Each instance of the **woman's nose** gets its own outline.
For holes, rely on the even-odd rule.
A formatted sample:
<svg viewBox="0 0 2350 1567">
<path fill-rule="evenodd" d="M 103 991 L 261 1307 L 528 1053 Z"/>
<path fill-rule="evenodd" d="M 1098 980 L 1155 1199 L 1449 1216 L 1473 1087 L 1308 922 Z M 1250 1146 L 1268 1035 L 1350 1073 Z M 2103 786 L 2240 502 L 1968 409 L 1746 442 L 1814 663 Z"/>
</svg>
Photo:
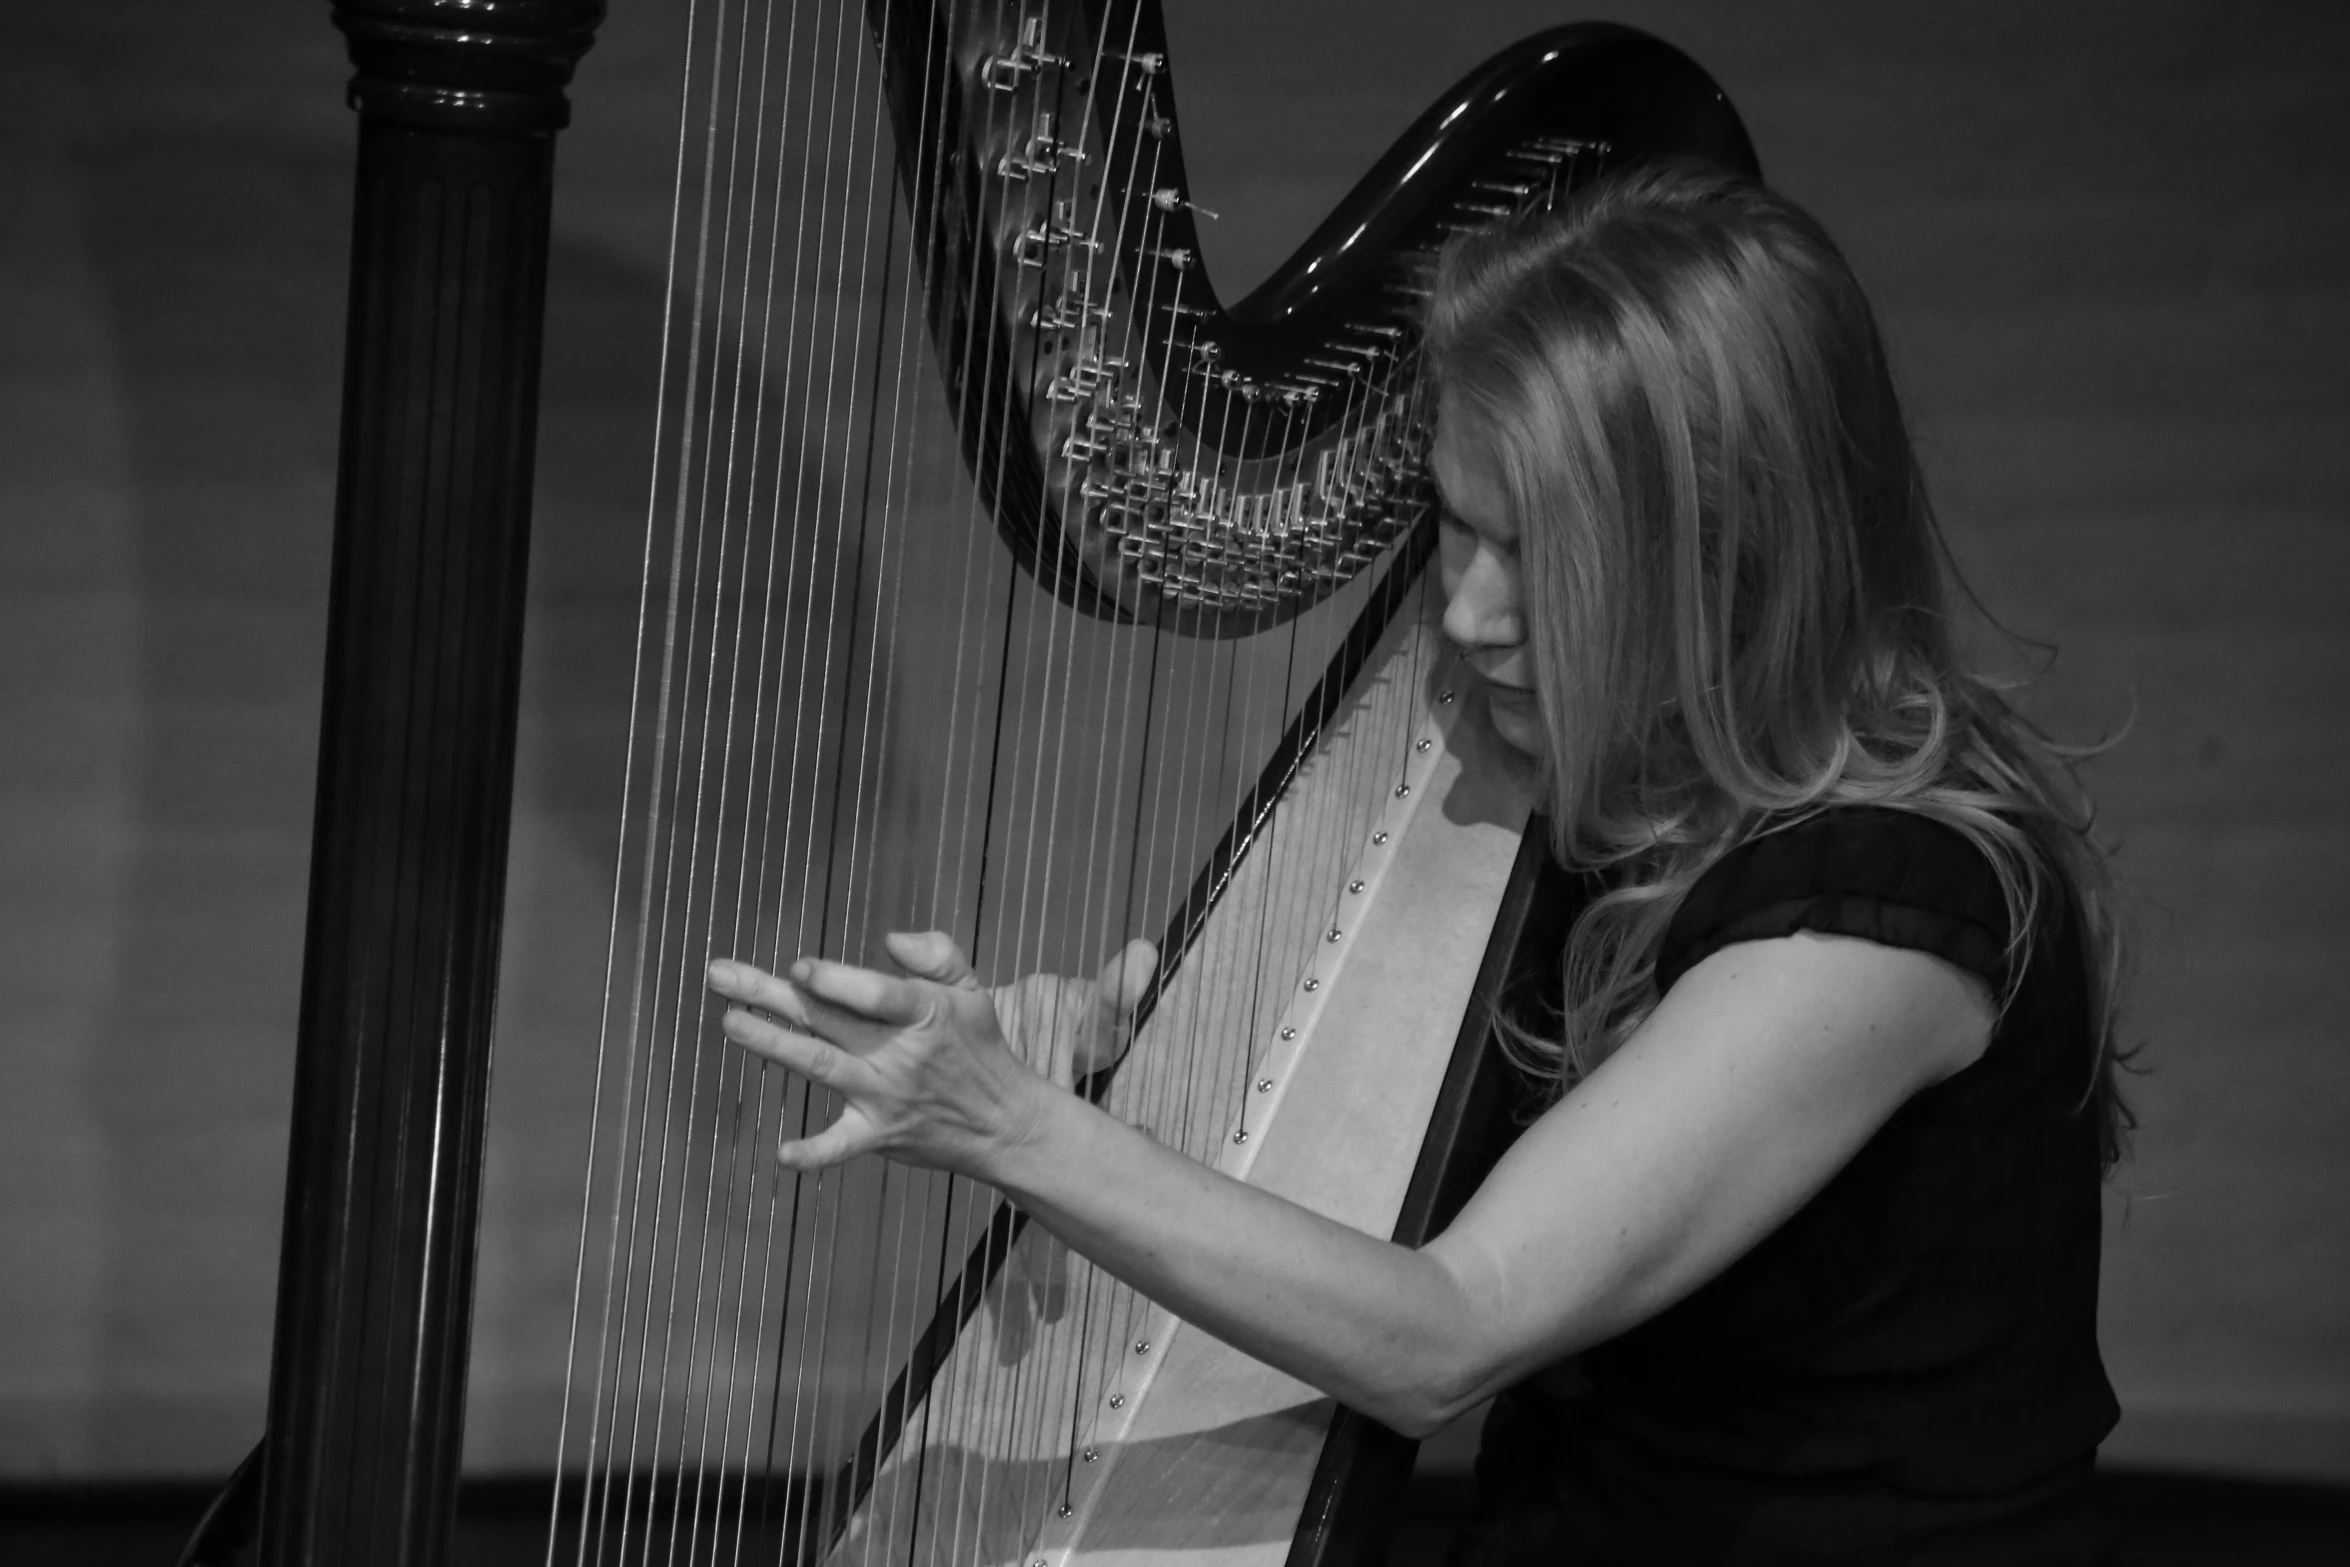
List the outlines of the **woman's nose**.
<svg viewBox="0 0 2350 1567">
<path fill-rule="evenodd" d="M 1443 620 L 1444 633 L 1457 645 L 1470 650 L 1516 647 L 1524 638 L 1516 570 L 1490 549 L 1479 548 L 1449 585 L 1450 590 Z"/>
</svg>

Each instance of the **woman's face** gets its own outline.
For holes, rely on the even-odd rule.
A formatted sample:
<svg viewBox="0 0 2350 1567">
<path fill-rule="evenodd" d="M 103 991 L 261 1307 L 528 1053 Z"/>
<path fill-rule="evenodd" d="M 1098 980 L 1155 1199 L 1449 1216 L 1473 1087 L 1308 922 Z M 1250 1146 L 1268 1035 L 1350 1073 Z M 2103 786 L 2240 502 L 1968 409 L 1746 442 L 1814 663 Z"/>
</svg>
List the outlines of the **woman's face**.
<svg viewBox="0 0 2350 1567">
<path fill-rule="evenodd" d="M 1462 428 L 1459 419 L 1441 413 L 1429 460 L 1441 499 L 1440 572 L 1447 600 L 1442 629 L 1460 647 L 1485 686 L 1493 728 L 1509 746 L 1530 756 L 1540 756 L 1544 741 L 1534 687 L 1534 668 L 1523 616 L 1518 532 L 1494 476 L 1470 464 L 1458 440 L 1449 436 Z"/>
</svg>

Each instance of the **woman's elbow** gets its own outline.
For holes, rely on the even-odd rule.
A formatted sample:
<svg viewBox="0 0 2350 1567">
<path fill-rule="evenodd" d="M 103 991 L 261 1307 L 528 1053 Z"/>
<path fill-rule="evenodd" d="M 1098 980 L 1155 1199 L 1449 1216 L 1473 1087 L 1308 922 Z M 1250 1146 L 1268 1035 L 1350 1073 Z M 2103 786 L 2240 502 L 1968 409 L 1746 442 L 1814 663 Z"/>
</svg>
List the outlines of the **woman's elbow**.
<svg viewBox="0 0 2350 1567">
<path fill-rule="evenodd" d="M 1415 1442 L 1424 1441 L 1448 1427 L 1461 1411 L 1453 1411 L 1441 1406 L 1415 1405 L 1408 1407 L 1399 1406 L 1393 1413 L 1378 1417 L 1380 1422 Z"/>
<path fill-rule="evenodd" d="M 1507 1317 L 1495 1309 L 1499 1293 L 1493 1271 L 1464 1268 L 1460 1259 L 1432 1246 L 1419 1254 L 1443 1288 L 1421 1299 L 1413 1330 L 1390 1343 L 1386 1375 L 1371 1378 L 1373 1397 L 1361 1411 L 1413 1440 L 1425 1440 L 1484 1402 L 1519 1374 L 1523 1354 L 1501 1327 Z"/>
<path fill-rule="evenodd" d="M 1413 1441 L 1426 1440 L 1481 1404 L 1496 1390 L 1493 1377 L 1480 1367 L 1464 1364 L 1433 1368 L 1383 1391 L 1361 1411 Z"/>
</svg>

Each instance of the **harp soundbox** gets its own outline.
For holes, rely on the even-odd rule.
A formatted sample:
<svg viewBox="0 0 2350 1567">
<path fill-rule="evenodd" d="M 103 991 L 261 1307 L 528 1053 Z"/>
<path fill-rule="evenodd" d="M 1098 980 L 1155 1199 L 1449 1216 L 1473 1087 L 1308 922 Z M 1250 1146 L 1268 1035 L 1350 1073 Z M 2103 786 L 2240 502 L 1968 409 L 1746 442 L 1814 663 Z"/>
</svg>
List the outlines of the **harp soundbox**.
<svg viewBox="0 0 2350 1567">
<path fill-rule="evenodd" d="M 1464 1194 L 1500 1102 L 1483 1007 L 1507 977 L 1545 855 L 1435 631 L 1418 314 L 1448 235 L 1548 203 L 1626 161 L 1674 154 L 1754 167 L 1738 117 L 1702 70 L 1654 38 L 1598 23 L 1555 28 L 1495 56 L 1435 103 L 1261 289 L 1227 304 L 1203 267 L 1170 62 L 1156 0 L 704 0 L 690 8 L 659 416 L 603 1029 L 580 1053 L 597 1083 L 548 1560 L 1049 1563 L 1097 1557 L 1316 1562 L 1374 1556 L 1411 1447 L 1157 1310 L 967 1183 L 873 1165 L 786 1180 L 767 1150 L 832 1107 L 719 1044 L 697 978 L 708 956 L 876 958 L 885 930 L 944 928 L 998 981 L 1036 1065 L 1193 1155 L 1370 1230 L 1419 1241 Z M 337 0 L 362 126 L 326 702 L 268 1439 L 189 1555 L 221 1560 L 239 1514 L 256 1514 L 265 1562 L 427 1563 L 446 1549 L 459 1451 L 513 747 L 553 139 L 601 0 Z M 1162 954 L 1128 1047 L 1054 1061 L 1037 974 L 1086 972 L 1138 936 Z"/>
</svg>

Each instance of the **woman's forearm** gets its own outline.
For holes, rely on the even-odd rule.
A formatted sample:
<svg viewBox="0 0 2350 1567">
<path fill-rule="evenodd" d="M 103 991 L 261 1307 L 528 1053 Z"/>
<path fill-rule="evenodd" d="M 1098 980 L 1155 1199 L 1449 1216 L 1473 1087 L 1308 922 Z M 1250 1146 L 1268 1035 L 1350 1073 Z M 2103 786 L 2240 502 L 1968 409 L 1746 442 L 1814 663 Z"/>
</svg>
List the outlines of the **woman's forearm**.
<svg viewBox="0 0 2350 1567">
<path fill-rule="evenodd" d="M 1652 1316 L 1707 1282 L 1810 1200 L 1911 1096 L 1980 1056 L 1993 1030 L 1989 992 L 1941 958 L 1855 939 L 1799 936 L 1732 944 L 1684 974 L 1633 1038 L 1519 1137 L 1444 1234 L 1416 1252 L 1365 1235 L 1210 1170 L 1047 1082 L 1003 1043 L 994 1007 L 946 938 L 891 938 L 909 980 L 817 961 L 797 964 L 788 983 L 732 963 L 714 965 L 711 983 L 731 1000 L 727 1034 L 847 1099 L 831 1126 L 778 1147 L 787 1168 L 821 1168 L 873 1152 L 996 1184 L 1075 1250 L 1217 1337 L 1407 1432 L 1426 1432 L 1498 1387 Z"/>
<path fill-rule="evenodd" d="M 989 1160 L 982 1173 L 1063 1242 L 1187 1321 L 1408 1434 L 1424 1434 L 1442 1425 L 1481 1394 L 1485 1380 L 1470 1325 L 1476 1317 L 1464 1283 L 1437 1257 L 1367 1235 L 1208 1168 L 1071 1095 L 1055 1094 L 1042 1105 L 1027 1135 Z"/>
<path fill-rule="evenodd" d="M 1363 1234 L 1197 1163 L 1048 1082 L 1004 1044 L 995 1008 L 952 943 L 937 937 L 892 937 L 892 954 L 912 978 L 806 959 L 794 965 L 788 982 L 736 962 L 713 964 L 710 984 L 733 1003 L 724 1024 L 730 1038 L 847 1098 L 840 1116 L 816 1135 L 783 1141 L 777 1155 L 791 1169 L 821 1168 L 869 1152 L 969 1175 L 998 1187 L 1065 1243 L 1189 1322 L 1405 1432 L 1429 1432 L 1490 1390 L 1505 1365 L 1498 1269 L 1473 1245 L 1419 1252 Z"/>
</svg>

